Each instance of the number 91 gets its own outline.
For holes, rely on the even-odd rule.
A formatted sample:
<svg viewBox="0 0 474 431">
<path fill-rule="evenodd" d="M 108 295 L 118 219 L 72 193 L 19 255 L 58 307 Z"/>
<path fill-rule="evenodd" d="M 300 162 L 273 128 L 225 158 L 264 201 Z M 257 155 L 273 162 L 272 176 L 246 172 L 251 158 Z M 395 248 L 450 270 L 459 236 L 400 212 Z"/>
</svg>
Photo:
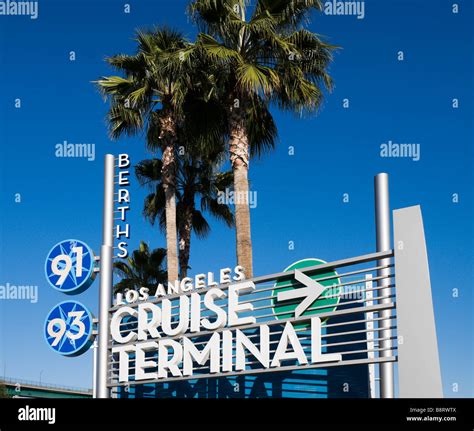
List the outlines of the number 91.
<svg viewBox="0 0 474 431">
<path fill-rule="evenodd" d="M 59 286 L 63 284 L 66 278 L 70 272 L 72 268 L 72 260 L 71 256 L 65 254 L 61 254 L 54 258 L 51 264 L 51 269 L 54 274 L 59 276 L 59 278 L 56 282 L 55 285 Z M 75 273 L 76 277 L 82 277 L 83 267 L 82 263 L 83 261 L 83 247 L 72 247 L 72 252 L 76 254 L 76 258 Z"/>
</svg>

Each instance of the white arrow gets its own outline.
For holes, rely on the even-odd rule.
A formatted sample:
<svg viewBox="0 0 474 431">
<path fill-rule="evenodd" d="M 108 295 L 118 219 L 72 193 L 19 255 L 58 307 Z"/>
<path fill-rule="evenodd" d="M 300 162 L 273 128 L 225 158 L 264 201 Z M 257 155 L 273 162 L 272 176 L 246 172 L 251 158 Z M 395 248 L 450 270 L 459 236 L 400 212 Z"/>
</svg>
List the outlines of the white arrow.
<svg viewBox="0 0 474 431">
<path fill-rule="evenodd" d="M 307 287 L 284 291 L 277 294 L 277 301 L 281 302 L 298 298 L 306 298 L 295 308 L 295 317 L 298 318 L 319 298 L 326 288 L 297 269 L 294 272 L 295 279 Z"/>
</svg>

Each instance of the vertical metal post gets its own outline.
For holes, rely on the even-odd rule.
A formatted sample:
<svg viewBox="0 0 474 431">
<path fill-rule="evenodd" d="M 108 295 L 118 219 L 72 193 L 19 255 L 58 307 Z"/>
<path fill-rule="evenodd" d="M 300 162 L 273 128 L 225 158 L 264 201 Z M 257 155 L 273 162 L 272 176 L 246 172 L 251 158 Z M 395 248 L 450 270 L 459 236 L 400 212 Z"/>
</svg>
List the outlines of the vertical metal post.
<svg viewBox="0 0 474 431">
<path fill-rule="evenodd" d="M 99 301 L 98 347 L 97 380 L 97 398 L 109 398 L 110 392 L 107 386 L 108 378 L 108 351 L 110 327 L 109 323 L 109 310 L 112 304 L 113 264 L 113 241 L 114 195 L 114 189 L 115 159 L 113 155 L 107 154 L 105 157 L 104 200 L 103 215 L 103 240 L 101 248 L 100 284 Z"/>
<path fill-rule="evenodd" d="M 391 247 L 390 222 L 389 187 L 389 179 L 388 174 L 384 173 L 377 174 L 374 181 L 375 189 L 375 208 L 376 240 L 377 252 L 389 251 Z M 392 345 L 390 338 L 393 332 L 389 329 L 391 325 L 391 310 L 382 310 L 378 315 L 383 319 L 379 321 L 379 348 L 382 349 L 379 354 L 382 357 L 389 357 L 393 355 L 391 349 Z M 394 398 L 394 371 L 392 362 L 380 363 L 380 398 Z M 392 302 L 389 296 L 391 292 L 390 286 L 390 268 L 385 268 L 377 271 L 377 277 L 387 277 L 377 282 L 378 286 L 387 287 L 380 289 L 379 294 L 382 298 L 378 301 L 381 304 Z M 378 261 L 376 266 L 388 266 L 390 263 L 390 258 L 386 258 Z"/>
<path fill-rule="evenodd" d="M 366 322 L 366 328 L 367 332 L 366 336 L 367 342 L 367 349 L 368 351 L 367 356 L 369 360 L 373 360 L 375 358 L 374 325 L 374 312 L 365 312 Z M 365 291 L 365 306 L 370 307 L 374 305 L 373 296 L 373 287 L 372 274 L 366 274 Z M 375 386 L 376 382 L 375 373 L 375 363 L 371 363 L 368 365 L 369 377 L 369 388 L 370 398 L 376 398 L 376 390 Z"/>
<path fill-rule="evenodd" d="M 92 347 L 93 353 L 93 398 L 97 398 L 97 351 L 98 345 L 97 340 L 94 340 Z"/>
</svg>

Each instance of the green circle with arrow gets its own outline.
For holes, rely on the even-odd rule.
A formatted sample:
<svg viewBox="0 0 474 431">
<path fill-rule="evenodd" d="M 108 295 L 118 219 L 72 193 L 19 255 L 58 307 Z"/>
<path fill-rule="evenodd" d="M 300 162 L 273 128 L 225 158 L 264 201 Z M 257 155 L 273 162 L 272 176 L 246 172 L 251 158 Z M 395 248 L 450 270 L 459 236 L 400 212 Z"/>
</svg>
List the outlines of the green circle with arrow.
<svg viewBox="0 0 474 431">
<path fill-rule="evenodd" d="M 280 320 L 296 317 L 312 316 L 322 313 L 331 312 L 335 310 L 339 302 L 342 289 L 340 278 L 335 270 L 331 270 L 326 272 L 319 272 L 310 276 L 306 276 L 303 272 L 297 271 L 294 278 L 277 282 L 274 286 L 272 304 L 272 310 L 276 318 Z M 312 258 L 308 258 L 296 262 L 287 267 L 284 272 L 298 270 L 327 263 L 320 259 Z M 325 322 L 328 318 L 323 318 L 321 322 Z M 312 299 L 315 294 L 318 298 Z M 299 292 L 298 289 L 304 289 Z M 316 283 L 312 282 L 313 279 Z"/>
</svg>

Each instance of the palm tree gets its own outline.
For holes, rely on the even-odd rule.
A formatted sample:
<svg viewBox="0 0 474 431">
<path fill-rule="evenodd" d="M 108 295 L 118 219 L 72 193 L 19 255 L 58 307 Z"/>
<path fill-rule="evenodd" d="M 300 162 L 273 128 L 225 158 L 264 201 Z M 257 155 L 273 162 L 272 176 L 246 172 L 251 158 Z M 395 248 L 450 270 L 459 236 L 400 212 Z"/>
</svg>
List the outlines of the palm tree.
<svg viewBox="0 0 474 431">
<path fill-rule="evenodd" d="M 165 196 L 167 257 L 168 267 L 168 280 L 175 281 L 178 277 L 176 210 L 175 187 L 175 162 L 177 131 L 177 125 L 182 119 L 182 104 L 188 88 L 187 81 L 189 77 L 186 68 L 171 69 L 167 64 L 167 57 L 172 53 L 186 48 L 187 43 L 179 32 L 164 28 L 148 32 L 137 31 L 138 52 L 134 55 L 118 55 L 108 58 L 108 62 L 122 73 L 125 77 L 113 76 L 104 77 L 96 82 L 103 94 L 109 97 L 111 102 L 108 118 L 111 137 L 116 139 L 124 135 L 134 135 L 143 130 L 149 130 L 151 124 L 159 132 L 153 141 L 147 140 L 148 149 L 161 151 L 163 188 Z"/>
<path fill-rule="evenodd" d="M 263 114 L 271 117 L 269 106 L 274 102 L 279 108 L 300 113 L 317 111 L 323 98 L 322 86 L 330 90 L 333 84 L 327 70 L 332 58 L 332 51 L 335 47 L 324 42 L 315 34 L 304 28 L 305 19 L 312 10 L 322 10 L 321 0 L 257 0 L 250 14 L 248 0 L 193 0 L 189 10 L 200 30 L 194 49 L 220 70 L 216 94 L 226 108 L 229 139 L 228 151 L 234 175 L 234 192 L 238 199 L 235 208 L 238 263 L 243 266 L 247 277 L 253 277 L 252 250 L 248 199 L 249 185 L 248 180 L 249 158 L 262 152 L 262 142 L 252 140 L 257 124 L 254 120 Z M 273 147 L 275 134 L 272 139 L 263 142 L 266 147 Z"/>
<path fill-rule="evenodd" d="M 122 278 L 114 287 L 115 293 L 123 293 L 128 290 L 137 290 L 141 287 L 146 287 L 150 289 L 156 289 L 158 285 L 166 283 L 167 277 L 167 273 L 165 268 L 166 250 L 161 248 L 150 250 L 148 245 L 142 240 L 138 250 L 134 250 L 129 257 L 124 260 L 114 262 L 114 272 Z"/>
<path fill-rule="evenodd" d="M 232 186 L 232 172 L 219 172 L 217 168 L 216 155 L 203 158 L 187 155 L 178 159 L 176 181 L 177 213 L 177 220 L 179 243 L 179 256 L 180 276 L 181 280 L 188 275 L 191 241 L 191 232 L 201 239 L 206 237 L 210 231 L 210 226 L 202 213 L 207 212 L 217 219 L 224 222 L 231 228 L 234 224 L 234 218 L 230 207 L 219 199 L 219 194 Z M 141 185 L 145 185 L 154 190 L 146 197 L 143 214 L 153 225 L 157 221 L 163 230 L 166 225 L 166 214 L 163 210 L 165 198 L 161 169 L 162 162 L 158 159 L 141 161 L 136 167 L 136 175 Z"/>
</svg>

